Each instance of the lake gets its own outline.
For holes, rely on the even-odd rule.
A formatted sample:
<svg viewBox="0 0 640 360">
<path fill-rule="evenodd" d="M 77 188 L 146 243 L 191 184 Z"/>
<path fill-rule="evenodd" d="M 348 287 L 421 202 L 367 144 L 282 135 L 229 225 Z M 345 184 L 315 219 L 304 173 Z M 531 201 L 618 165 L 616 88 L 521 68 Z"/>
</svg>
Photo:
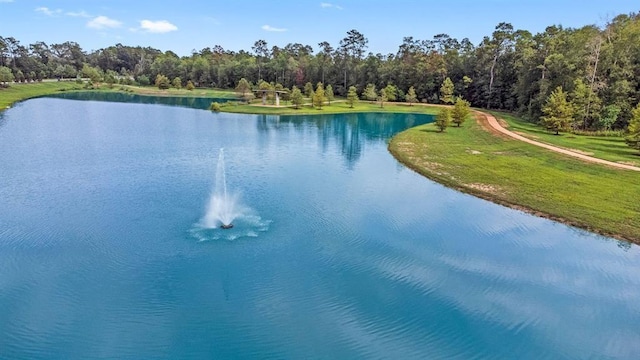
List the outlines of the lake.
<svg viewBox="0 0 640 360">
<path fill-rule="evenodd" d="M 41 98 L 22 102 L 0 115 L 0 359 L 158 358 L 242 358 L 549 359 L 636 359 L 640 357 L 640 256 L 639 247 L 513 210 L 443 187 L 403 167 L 387 152 L 387 142 L 394 133 L 433 120 L 427 115 L 362 114 L 298 116 L 235 115 L 161 105 Z M 246 208 L 232 230 L 201 226 L 215 181 L 219 149 L 224 148 L 227 186 Z"/>
</svg>

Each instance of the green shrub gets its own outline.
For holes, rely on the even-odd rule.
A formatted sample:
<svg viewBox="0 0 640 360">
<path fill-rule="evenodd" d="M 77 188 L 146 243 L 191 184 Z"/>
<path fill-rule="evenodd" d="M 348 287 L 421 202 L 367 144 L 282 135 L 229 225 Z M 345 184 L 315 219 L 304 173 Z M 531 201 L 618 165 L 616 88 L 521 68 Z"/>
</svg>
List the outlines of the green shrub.
<svg viewBox="0 0 640 360">
<path fill-rule="evenodd" d="M 221 104 L 217 102 L 212 102 L 209 108 L 211 111 L 218 112 L 221 110 Z"/>
</svg>

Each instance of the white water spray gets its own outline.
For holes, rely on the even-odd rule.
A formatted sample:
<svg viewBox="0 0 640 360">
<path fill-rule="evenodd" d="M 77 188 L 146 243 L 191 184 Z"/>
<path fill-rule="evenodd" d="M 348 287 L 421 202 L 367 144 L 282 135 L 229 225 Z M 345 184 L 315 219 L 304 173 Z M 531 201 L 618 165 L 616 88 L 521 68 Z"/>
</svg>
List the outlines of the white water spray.
<svg viewBox="0 0 640 360">
<path fill-rule="evenodd" d="M 225 227 L 231 227 L 235 219 L 242 214 L 242 208 L 239 203 L 237 195 L 228 193 L 226 181 L 226 172 L 224 158 L 224 149 L 220 149 L 216 172 L 214 188 L 210 197 L 206 213 L 203 219 L 203 225 L 208 228 Z"/>
</svg>

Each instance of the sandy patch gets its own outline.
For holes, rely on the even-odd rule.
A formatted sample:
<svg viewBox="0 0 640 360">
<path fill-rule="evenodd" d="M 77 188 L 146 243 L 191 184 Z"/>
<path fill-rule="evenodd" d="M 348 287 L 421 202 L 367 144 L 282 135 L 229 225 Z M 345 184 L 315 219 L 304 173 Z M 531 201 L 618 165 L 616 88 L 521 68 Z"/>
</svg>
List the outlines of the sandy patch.
<svg viewBox="0 0 640 360">
<path fill-rule="evenodd" d="M 463 185 L 469 188 L 482 191 L 487 193 L 494 194 L 498 194 L 500 189 L 496 186 L 487 184 L 477 183 L 473 183 L 469 184 L 465 184 Z"/>
</svg>

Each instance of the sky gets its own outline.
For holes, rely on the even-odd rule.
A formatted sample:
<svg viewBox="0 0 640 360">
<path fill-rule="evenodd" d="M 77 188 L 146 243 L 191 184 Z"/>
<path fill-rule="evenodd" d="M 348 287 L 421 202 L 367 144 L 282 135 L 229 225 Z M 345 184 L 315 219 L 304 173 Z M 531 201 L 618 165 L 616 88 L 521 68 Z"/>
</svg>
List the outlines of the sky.
<svg viewBox="0 0 640 360">
<path fill-rule="evenodd" d="M 476 46 L 484 36 L 489 36 L 499 22 L 509 22 L 517 29 L 529 30 L 533 33 L 542 32 L 548 26 L 581 27 L 587 25 L 603 25 L 617 15 L 640 11 L 640 0 L 460 0 L 454 1 L 436 0 L 260 0 L 228 1 L 212 0 L 151 1 L 125 0 L 0 0 L 0 37 L 15 37 L 24 46 L 41 40 L 48 44 L 75 41 L 87 52 L 117 44 L 136 46 L 149 46 L 163 51 L 170 50 L 182 56 L 190 55 L 192 51 L 219 45 L 228 50 L 250 50 L 256 40 L 264 39 L 270 48 L 275 45 L 283 47 L 289 43 L 299 43 L 312 46 L 317 52 L 319 42 L 326 41 L 336 48 L 349 30 L 356 29 L 369 39 L 367 52 L 387 54 L 396 52 L 404 37 L 411 36 L 420 40 L 432 39 L 434 35 L 444 33 L 458 39 L 469 38 Z"/>
</svg>

